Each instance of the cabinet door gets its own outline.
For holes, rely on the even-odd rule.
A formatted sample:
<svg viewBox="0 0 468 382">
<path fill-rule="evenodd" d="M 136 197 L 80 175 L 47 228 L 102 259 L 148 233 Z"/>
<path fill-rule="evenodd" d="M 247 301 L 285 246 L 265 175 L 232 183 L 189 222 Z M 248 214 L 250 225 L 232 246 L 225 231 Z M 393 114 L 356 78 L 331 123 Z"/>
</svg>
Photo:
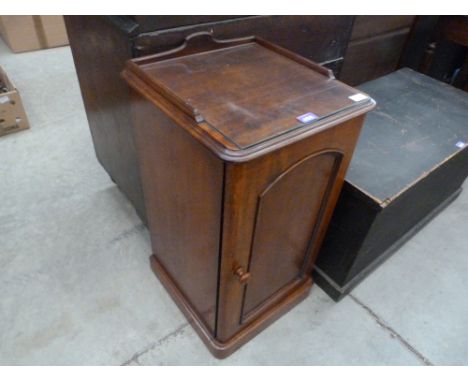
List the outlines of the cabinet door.
<svg viewBox="0 0 468 382">
<path fill-rule="evenodd" d="M 252 238 L 252 248 L 248 263 L 248 270 L 250 277 L 245 287 L 241 318 L 241 323 L 251 320 L 303 280 L 307 263 L 309 244 L 313 244 L 314 232 L 318 227 L 322 208 L 331 187 L 334 182 L 339 156 L 332 152 L 309 155 L 293 165 L 277 176 L 258 196 L 254 221 L 254 226 Z"/>
<path fill-rule="evenodd" d="M 264 158 L 245 164 L 228 166 L 226 174 L 223 240 L 219 310 L 217 332 L 219 339 L 226 340 L 244 326 L 254 321 L 276 304 L 280 304 L 285 297 L 308 280 L 309 276 L 312 249 L 317 241 L 317 235 L 341 166 L 343 154 L 336 150 L 321 150 L 301 156 L 299 152 L 278 152 Z M 250 274 L 246 283 L 242 283 L 244 277 L 246 273 Z"/>
</svg>

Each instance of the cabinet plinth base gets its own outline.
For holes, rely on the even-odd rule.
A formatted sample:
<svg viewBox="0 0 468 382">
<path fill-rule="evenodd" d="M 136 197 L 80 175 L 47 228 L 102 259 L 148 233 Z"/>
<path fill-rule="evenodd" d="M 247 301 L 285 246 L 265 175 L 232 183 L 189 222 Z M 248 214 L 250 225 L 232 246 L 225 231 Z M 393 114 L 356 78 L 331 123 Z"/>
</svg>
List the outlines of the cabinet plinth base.
<svg viewBox="0 0 468 382">
<path fill-rule="evenodd" d="M 227 341 L 221 342 L 214 337 L 193 308 L 156 256 L 152 254 L 150 261 L 152 269 L 156 275 L 188 320 L 189 322 L 213 355 L 217 358 L 224 358 L 228 356 L 243 345 L 290 309 L 307 297 L 313 284 L 312 279 L 309 277 L 291 293 L 278 303 L 249 324 Z"/>
</svg>

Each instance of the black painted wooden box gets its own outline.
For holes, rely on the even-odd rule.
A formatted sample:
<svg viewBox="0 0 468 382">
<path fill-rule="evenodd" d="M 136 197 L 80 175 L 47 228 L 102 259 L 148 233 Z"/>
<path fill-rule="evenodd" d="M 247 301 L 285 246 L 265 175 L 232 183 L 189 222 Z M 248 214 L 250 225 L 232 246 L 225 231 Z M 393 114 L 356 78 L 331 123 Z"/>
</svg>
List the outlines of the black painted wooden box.
<svg viewBox="0 0 468 382">
<path fill-rule="evenodd" d="M 360 281 L 459 194 L 462 184 L 468 172 L 468 94 L 409 69 L 405 68 L 364 84 L 358 87 L 376 100 L 377 106 L 367 117 L 360 139 L 347 174 L 345 183 L 314 271 L 315 280 L 333 299 L 338 300 L 347 293 Z"/>
</svg>

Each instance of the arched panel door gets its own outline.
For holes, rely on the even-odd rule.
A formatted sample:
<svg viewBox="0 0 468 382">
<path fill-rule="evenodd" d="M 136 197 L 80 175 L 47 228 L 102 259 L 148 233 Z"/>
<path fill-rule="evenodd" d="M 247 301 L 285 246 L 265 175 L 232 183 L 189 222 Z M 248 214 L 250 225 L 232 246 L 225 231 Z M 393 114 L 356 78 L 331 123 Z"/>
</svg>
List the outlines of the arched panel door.
<svg viewBox="0 0 468 382">
<path fill-rule="evenodd" d="M 258 198 L 249 264 L 250 280 L 244 291 L 244 297 L 241 318 L 242 323 L 249 321 L 265 310 L 279 297 L 297 284 L 304 276 L 303 272 L 308 262 L 308 255 L 314 240 L 314 233 L 320 224 L 323 210 L 334 182 L 342 157 L 341 153 L 328 151 L 313 154 L 297 162 L 282 173 L 264 189 Z"/>
</svg>

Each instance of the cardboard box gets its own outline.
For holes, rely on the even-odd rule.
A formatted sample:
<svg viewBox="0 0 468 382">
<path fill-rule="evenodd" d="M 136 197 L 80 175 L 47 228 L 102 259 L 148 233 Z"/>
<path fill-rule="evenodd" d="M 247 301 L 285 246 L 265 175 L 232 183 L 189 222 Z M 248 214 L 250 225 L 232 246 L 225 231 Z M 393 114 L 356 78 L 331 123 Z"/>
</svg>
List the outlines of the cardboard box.
<svg viewBox="0 0 468 382">
<path fill-rule="evenodd" d="M 50 16 L 0 16 L 0 35 L 13 52 L 15 53 L 54 47 L 68 45 L 68 39 L 64 22 L 63 16 L 55 15 Z"/>
<path fill-rule="evenodd" d="M 29 128 L 29 124 L 21 99 L 18 91 L 11 82 L 2 68 L 0 66 L 0 136 Z"/>
</svg>

